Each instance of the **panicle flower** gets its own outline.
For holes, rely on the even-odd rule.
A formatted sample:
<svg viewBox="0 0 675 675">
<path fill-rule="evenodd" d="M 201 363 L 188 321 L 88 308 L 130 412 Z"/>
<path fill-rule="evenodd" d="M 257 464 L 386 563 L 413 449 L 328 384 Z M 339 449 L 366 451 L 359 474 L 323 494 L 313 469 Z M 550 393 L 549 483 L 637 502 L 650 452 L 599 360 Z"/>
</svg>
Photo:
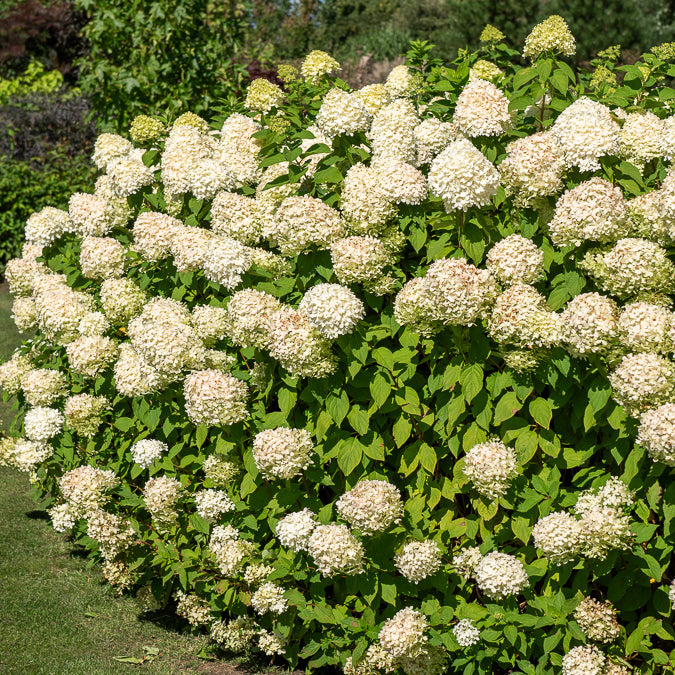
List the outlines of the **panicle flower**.
<svg viewBox="0 0 675 675">
<path fill-rule="evenodd" d="M 664 124 L 653 112 L 636 112 L 628 114 L 619 133 L 620 154 L 644 172 L 645 163 L 662 156 L 661 144 L 662 132 Z"/>
<path fill-rule="evenodd" d="M 584 511 L 580 519 L 581 531 L 581 548 L 583 555 L 592 558 L 604 559 L 611 550 L 620 549 L 629 549 L 632 542 L 632 538 L 630 518 L 619 509 L 607 506 L 598 506 Z"/>
<path fill-rule="evenodd" d="M 179 220 L 163 213 L 149 211 L 139 214 L 135 221 L 132 229 L 134 240 L 133 249 L 139 253 L 146 261 L 155 262 L 166 258 L 169 254 L 172 238 L 184 225 Z"/>
<path fill-rule="evenodd" d="M 217 487 L 225 487 L 231 484 L 233 479 L 239 472 L 238 467 L 233 463 L 227 460 L 222 459 L 214 455 L 212 455 L 206 458 L 202 466 L 205 476 L 208 479 Z"/>
<path fill-rule="evenodd" d="M 15 440 L 9 460 L 9 465 L 14 467 L 22 472 L 29 473 L 33 472 L 38 466 L 53 454 L 53 450 L 52 446 L 41 442 L 19 438 Z"/>
<path fill-rule="evenodd" d="M 108 320 L 114 325 L 125 325 L 135 316 L 140 314 L 147 301 L 147 295 L 132 280 L 125 278 L 119 279 L 107 279 L 102 283 L 100 291 L 101 305 Z"/>
<path fill-rule="evenodd" d="M 663 307 L 646 302 L 635 302 L 624 306 L 617 322 L 619 341 L 632 352 L 652 352 L 665 353 L 671 351 L 673 347 L 670 335 L 671 324 L 673 316 L 672 312 Z"/>
<path fill-rule="evenodd" d="M 228 320 L 227 310 L 223 308 L 207 305 L 198 305 L 193 308 L 192 313 L 192 324 L 198 336 L 207 346 L 212 347 L 218 341 L 224 338 L 227 334 Z"/>
<path fill-rule="evenodd" d="M 260 239 L 261 233 L 261 223 L 259 219 L 256 201 L 251 197 L 230 192 L 222 191 L 215 196 L 211 206 L 211 229 L 218 234 L 230 237 L 246 245 L 256 244 Z"/>
<path fill-rule="evenodd" d="M 675 276 L 675 264 L 669 259 L 665 250 L 657 244 L 643 239 L 625 238 L 619 240 L 609 251 L 589 251 L 578 266 L 590 275 L 603 290 L 620 298 L 624 298 L 641 294 L 668 292 L 673 287 Z"/>
<path fill-rule="evenodd" d="M 132 587 L 135 582 L 135 575 L 131 572 L 126 564 L 121 561 L 105 560 L 101 567 L 101 571 L 106 582 L 112 586 L 117 595 L 122 595 L 124 591 Z"/>
<path fill-rule="evenodd" d="M 594 645 L 584 645 L 572 648 L 562 659 L 562 675 L 601 675 L 605 674 L 606 656 Z"/>
<path fill-rule="evenodd" d="M 64 532 L 69 529 L 73 528 L 77 520 L 77 516 L 70 505 L 66 503 L 58 504 L 47 510 L 51 520 L 52 526 L 56 532 Z"/>
<path fill-rule="evenodd" d="M 416 143 L 417 151 L 417 160 L 416 164 L 420 166 L 430 163 L 436 155 L 446 148 L 449 144 L 457 138 L 457 130 L 454 124 L 432 117 L 422 120 L 420 123 L 413 131 L 413 135 Z"/>
<path fill-rule="evenodd" d="M 320 249 L 328 248 L 331 243 L 345 235 L 345 226 L 338 211 L 332 208 L 319 199 L 306 195 L 289 197 L 283 200 L 276 213 L 275 220 L 271 237 L 274 241 L 283 255 L 288 256 L 294 256 L 316 246 Z"/>
<path fill-rule="evenodd" d="M 501 80 L 502 76 L 504 75 L 504 71 L 495 64 L 489 61 L 482 59 L 478 59 L 470 69 L 469 74 L 469 83 L 478 79 L 486 80 L 493 82 Z"/>
<path fill-rule="evenodd" d="M 540 549 L 548 560 L 555 565 L 561 565 L 573 560 L 580 554 L 582 530 L 579 521 L 566 511 L 558 511 L 550 514 L 538 520 L 532 531 L 535 546 Z"/>
<path fill-rule="evenodd" d="M 614 300 L 593 292 L 581 294 L 572 299 L 561 315 L 563 330 L 562 338 L 571 354 L 585 358 L 588 354 L 601 353 L 607 350 L 613 343 L 617 336 L 617 323 L 619 315 L 619 310 Z"/>
<path fill-rule="evenodd" d="M 170 251 L 173 258 L 174 265 L 179 272 L 184 272 L 195 271 L 204 267 L 204 259 L 207 252 L 212 243 L 214 237 L 212 232 L 200 227 L 185 227 L 177 228 L 171 238 Z"/>
<path fill-rule="evenodd" d="M 142 188 L 153 184 L 154 180 L 154 174 L 153 167 L 149 167 L 144 164 L 140 157 L 130 155 L 113 159 L 107 166 L 107 174 L 111 191 L 115 197 L 126 198 L 140 191 Z"/>
<path fill-rule="evenodd" d="M 394 303 L 394 317 L 401 326 L 411 326 L 413 330 L 424 336 L 430 336 L 435 332 L 441 329 L 443 325 L 440 320 L 435 320 L 437 303 L 426 277 L 419 277 L 408 280 L 397 294 Z"/>
<path fill-rule="evenodd" d="M 514 449 L 508 447 L 500 440 L 494 440 L 475 445 L 467 452 L 463 472 L 467 476 L 479 493 L 493 500 L 506 493 L 511 481 L 517 474 L 518 466 L 516 453 Z"/>
<path fill-rule="evenodd" d="M 165 532 L 174 524 L 177 519 L 178 515 L 175 509 L 175 504 L 181 495 L 183 489 L 181 483 L 176 479 L 165 476 L 160 476 L 156 478 L 150 478 L 146 483 L 143 490 L 143 497 L 145 504 L 153 519 L 154 524 L 160 532 Z"/>
<path fill-rule="evenodd" d="M 239 539 L 239 531 L 231 526 L 214 526 L 209 543 L 209 550 L 214 556 L 219 569 L 223 575 L 230 577 L 238 573 L 241 569 L 246 558 L 254 553 L 254 546 L 249 542 Z"/>
<path fill-rule="evenodd" d="M 362 480 L 353 488 L 342 495 L 336 503 L 338 513 L 354 528 L 366 534 L 373 534 L 377 532 L 386 530 L 392 524 L 399 523 L 403 513 L 403 505 L 400 492 L 396 487 L 387 481 L 375 480 Z"/>
<path fill-rule="evenodd" d="M 165 453 L 168 452 L 168 446 L 164 443 L 160 441 L 152 439 L 143 439 L 131 446 L 130 451 L 133 457 L 135 463 L 146 469 L 148 468 Z"/>
<path fill-rule="evenodd" d="M 395 100 L 377 112 L 373 119 L 367 135 L 372 144 L 373 162 L 384 162 L 391 161 L 407 163 L 416 162 L 416 146 L 414 132 L 420 121 L 413 105 L 409 100 L 401 98 Z"/>
<path fill-rule="evenodd" d="M 255 612 L 261 615 L 269 613 L 280 615 L 287 609 L 288 605 L 287 601 L 284 596 L 284 589 L 272 582 L 266 582 L 259 587 L 251 596 L 251 604 Z"/>
<path fill-rule="evenodd" d="M 14 299 L 12 307 L 12 318 L 19 332 L 24 332 L 36 330 L 38 322 L 35 301 L 31 298 L 18 297 Z"/>
<path fill-rule="evenodd" d="M 498 167 L 502 182 L 508 192 L 514 195 L 515 200 L 520 204 L 527 206 L 535 199 L 556 194 L 562 187 L 563 158 L 560 149 L 549 132 L 541 132 L 510 142 L 507 147 L 507 156 Z"/>
<path fill-rule="evenodd" d="M 15 296 L 24 297 L 32 295 L 37 280 L 44 275 L 49 274 L 48 268 L 42 263 L 38 262 L 33 258 L 13 258 L 7 262 L 5 269 L 5 277 L 9 285 L 9 292 Z"/>
<path fill-rule="evenodd" d="M 72 231 L 73 227 L 73 223 L 67 211 L 48 206 L 42 209 L 38 212 L 31 215 L 27 220 L 24 234 L 26 241 L 30 244 L 42 247 L 51 245 L 65 233 Z"/>
<path fill-rule="evenodd" d="M 516 283 L 505 290 L 497 299 L 490 315 L 488 323 L 488 332 L 497 342 L 528 348 L 549 348 L 559 343 L 562 338 L 563 329 L 561 317 L 549 309 L 544 297 L 530 285 Z"/>
<path fill-rule="evenodd" d="M 349 168 L 343 181 L 340 205 L 343 217 L 348 221 L 350 232 L 365 235 L 376 235 L 382 232 L 388 221 L 392 219 L 396 212 L 386 186 L 382 183 L 381 175 L 376 168 L 357 163 Z"/>
<path fill-rule="evenodd" d="M 470 647 L 478 643 L 480 639 L 480 631 L 475 626 L 471 620 L 467 619 L 462 619 L 452 628 L 453 634 L 457 642 L 460 646 L 465 648 Z"/>
<path fill-rule="evenodd" d="M 504 40 L 505 36 L 500 30 L 491 24 L 487 24 L 482 31 L 479 38 L 480 42 L 483 42 L 489 44 L 495 44 Z"/>
<path fill-rule="evenodd" d="M 313 50 L 306 56 L 301 65 L 301 72 L 303 79 L 311 84 L 317 84 L 320 79 L 324 76 L 341 70 L 340 64 L 328 54 L 320 50 Z"/>
<path fill-rule="evenodd" d="M 104 396 L 95 396 L 86 393 L 82 393 L 67 398 L 65 404 L 65 418 L 68 426 L 81 436 L 89 438 L 94 437 L 99 427 L 103 420 L 102 417 L 111 407 L 110 402 Z"/>
<path fill-rule="evenodd" d="M 498 136 L 513 127 L 508 100 L 502 91 L 491 82 L 478 78 L 469 81 L 457 98 L 453 121 L 460 132 L 469 137 Z"/>
<path fill-rule="evenodd" d="M 144 115 L 137 115 L 132 121 L 129 131 L 131 138 L 135 144 L 144 145 L 153 142 L 165 133 L 165 126 L 160 120 Z"/>
<path fill-rule="evenodd" d="M 529 585 L 528 576 L 522 563 L 512 555 L 492 551 L 482 558 L 475 568 L 475 578 L 479 588 L 487 597 L 493 600 L 501 600 L 510 595 L 517 595 Z"/>
<path fill-rule="evenodd" d="M 330 349 L 330 343 L 312 325 L 300 312 L 290 309 L 285 309 L 272 313 L 267 318 L 268 342 L 267 346 L 272 357 L 279 361 L 280 365 L 292 374 L 304 377 L 323 377 L 333 372 L 336 366 L 336 360 Z"/>
<path fill-rule="evenodd" d="M 375 115 L 379 110 L 388 105 L 391 101 L 391 97 L 386 87 L 381 84 L 371 84 L 363 87 L 352 94 L 360 100 L 371 115 Z"/>
<path fill-rule="evenodd" d="M 119 211 L 115 207 L 114 203 L 102 196 L 96 194 L 74 193 L 69 200 L 69 215 L 73 225 L 73 232 L 79 236 L 95 236 L 100 237 L 105 235 L 117 225 L 122 225 Z"/>
<path fill-rule="evenodd" d="M 674 402 L 675 392 L 675 364 L 661 356 L 651 353 L 629 354 L 623 358 L 620 365 L 609 376 L 614 398 L 630 415 L 637 416 L 642 412 L 669 402 Z"/>
<path fill-rule="evenodd" d="M 212 238 L 205 252 L 203 268 L 205 277 L 212 282 L 220 284 L 227 289 L 232 289 L 241 283 L 243 274 L 250 268 L 252 262 L 250 250 L 234 239 L 222 236 L 217 236 Z"/>
<path fill-rule="evenodd" d="M 184 384 L 185 408 L 188 416 L 195 425 L 205 424 L 209 426 L 230 425 L 243 420 L 248 416 L 246 401 L 249 391 L 246 384 L 229 374 L 212 369 L 190 373 L 186 378 Z"/>
<path fill-rule="evenodd" d="M 89 378 L 95 378 L 109 366 L 116 359 L 118 352 L 118 348 L 116 344 L 111 338 L 98 336 L 83 336 L 68 344 L 66 350 L 69 364 L 72 372 Z"/>
<path fill-rule="evenodd" d="M 391 262 L 391 256 L 381 240 L 370 236 L 352 236 L 336 240 L 331 247 L 331 258 L 334 271 L 339 281 L 343 284 L 376 282 L 383 276 L 385 267 Z"/>
<path fill-rule="evenodd" d="M 225 163 L 216 159 L 205 157 L 196 160 L 190 165 L 187 178 L 187 188 L 196 198 L 204 200 L 211 199 L 221 190 L 229 190 L 234 189 L 237 185 L 236 176 Z"/>
<path fill-rule="evenodd" d="M 602 178 L 594 177 L 565 192 L 557 202 L 553 220 L 549 224 L 549 230 L 553 241 L 558 247 L 573 245 L 578 246 L 585 241 L 613 242 L 627 234 L 626 212 L 626 204 L 620 189 Z"/>
<path fill-rule="evenodd" d="M 114 367 L 114 377 L 116 390 L 125 397 L 143 396 L 152 392 L 161 390 L 167 385 L 167 378 L 156 369 L 141 358 L 137 351 L 128 343 L 124 342 L 119 345 L 119 355 Z"/>
<path fill-rule="evenodd" d="M 522 57 L 534 60 L 546 52 L 559 53 L 566 56 L 571 56 L 575 54 L 576 50 L 575 38 L 571 33 L 565 20 L 560 15 L 551 15 L 545 20 L 535 26 L 526 39 Z"/>
<path fill-rule="evenodd" d="M 376 161 L 374 166 L 380 178 L 382 190 L 386 198 L 391 202 L 415 205 L 422 203 L 428 197 L 428 191 L 426 179 L 423 173 L 410 164 L 394 160 Z"/>
<path fill-rule="evenodd" d="M 193 128 L 204 134 L 206 134 L 209 130 L 208 122 L 196 114 L 190 111 L 183 113 L 174 121 L 172 130 L 184 127 Z"/>
<path fill-rule="evenodd" d="M 582 171 L 597 171 L 601 168 L 598 160 L 604 156 L 619 155 L 619 127 L 612 117 L 610 110 L 605 106 L 583 96 L 562 111 L 551 128 L 553 137 L 560 147 L 566 168 L 577 167 Z"/>
<path fill-rule="evenodd" d="M 55 436 L 59 434 L 63 428 L 64 418 L 59 410 L 52 408 L 40 406 L 36 406 L 27 411 L 24 418 L 24 428 L 26 436 L 30 441 L 45 443 Z"/>
<path fill-rule="evenodd" d="M 118 134 L 102 133 L 95 141 L 93 157 L 93 161 L 99 170 L 104 171 L 109 163 L 114 159 L 128 155 L 133 149 L 133 144 Z"/>
<path fill-rule="evenodd" d="M 281 636 L 263 629 L 261 629 L 258 634 L 258 648 L 265 654 L 269 656 L 280 655 L 285 654 L 285 648 L 287 643 L 285 638 Z"/>
<path fill-rule="evenodd" d="M 260 585 L 274 571 L 274 567 L 259 563 L 254 563 L 247 566 L 243 574 L 243 581 L 250 587 L 255 587 Z"/>
<path fill-rule="evenodd" d="M 616 611 L 609 601 L 601 602 L 591 597 L 585 597 L 577 606 L 574 611 L 574 618 L 581 629 L 590 640 L 602 643 L 609 643 L 615 641 L 618 637 L 620 633 L 620 627 L 616 619 Z"/>
<path fill-rule="evenodd" d="M 423 82 L 421 75 L 404 65 L 398 65 L 393 68 L 387 77 L 384 85 L 389 93 L 392 99 L 403 97 L 411 96 L 417 92 L 421 86 Z"/>
<path fill-rule="evenodd" d="M 97 508 L 104 503 L 107 498 L 103 493 L 116 487 L 119 483 L 119 479 L 112 470 L 103 470 L 87 465 L 82 465 L 63 474 L 59 480 L 59 486 L 64 499 L 69 503 L 76 513 L 80 515 Z"/>
<path fill-rule="evenodd" d="M 365 315 L 364 305 L 351 290 L 338 284 L 321 283 L 314 286 L 307 290 L 299 304 L 298 309 L 323 336 L 329 339 L 335 339 L 340 336 L 352 333 L 356 325 Z"/>
<path fill-rule="evenodd" d="M 441 564 L 440 551 L 438 545 L 432 540 L 427 540 L 423 541 L 410 541 L 405 544 L 399 553 L 397 553 L 394 559 L 396 567 L 406 579 L 416 584 L 420 581 L 432 575 L 440 568 Z"/>
<path fill-rule="evenodd" d="M 348 657 L 343 667 L 343 671 L 344 675 L 378 675 L 381 673 L 391 674 L 395 672 L 398 667 L 398 661 L 378 643 L 370 645 L 361 658 L 354 664 L 352 656 Z"/>
<path fill-rule="evenodd" d="M 285 516 L 277 523 L 275 531 L 281 545 L 295 552 L 307 550 L 310 537 L 316 526 L 314 518 L 315 514 L 307 508 L 300 511 L 291 513 Z"/>
<path fill-rule="evenodd" d="M 270 318 L 276 313 L 281 311 L 282 305 L 275 297 L 266 292 L 253 289 L 244 289 L 233 294 L 227 306 L 228 320 L 228 335 L 235 344 L 245 347 L 254 346 L 260 348 L 265 348 L 269 346 L 269 338 L 268 334 Z"/>
<path fill-rule="evenodd" d="M 428 178 L 429 186 L 433 194 L 443 199 L 447 212 L 458 210 L 464 211 L 472 207 L 480 207 L 490 203 L 492 197 L 496 194 L 500 184 L 500 174 L 491 162 L 467 139 L 461 139 L 451 142 L 431 163 Z"/>
<path fill-rule="evenodd" d="M 467 580 L 474 577 L 476 567 L 483 557 L 478 547 L 468 547 L 461 550 L 454 556 L 452 564 L 458 573 Z"/>
<path fill-rule="evenodd" d="M 533 242 L 517 234 L 511 234 L 494 245 L 487 254 L 486 267 L 497 279 L 503 285 L 511 285 L 516 283 L 531 284 L 539 280 L 544 274 L 543 266 L 544 256 L 543 251 Z"/>
<path fill-rule="evenodd" d="M 272 108 L 279 107 L 284 100 L 285 96 L 283 91 L 275 84 L 264 78 L 255 78 L 249 83 L 245 100 L 243 105 L 249 110 L 265 113 L 269 113 Z"/>
<path fill-rule="evenodd" d="M 669 466 L 675 466 L 675 403 L 667 403 L 643 413 L 640 418 L 640 424 L 636 442 L 645 449 L 653 461 L 663 463 Z"/>
<path fill-rule="evenodd" d="M 121 517 L 99 509 L 95 509 L 84 513 L 87 523 L 87 535 L 97 542 L 101 554 L 105 561 L 111 561 L 131 545 L 136 537 L 135 533 L 128 522 Z"/>
<path fill-rule="evenodd" d="M 259 631 L 255 623 L 250 617 L 240 616 L 228 621 L 218 621 L 213 623 L 210 628 L 210 635 L 211 639 L 224 649 L 236 653 L 241 653 L 249 649 Z"/>
<path fill-rule="evenodd" d="M 364 551 L 360 542 L 354 537 L 346 526 L 341 524 L 330 524 L 328 525 L 317 525 L 309 537 L 307 544 L 307 550 L 321 574 L 325 577 L 332 577 L 339 574 L 354 575 L 362 573 L 364 564 Z"/>
<path fill-rule="evenodd" d="M 83 316 L 78 325 L 78 330 L 83 336 L 92 337 L 99 337 L 109 330 L 111 324 L 102 312 L 88 312 Z"/>
<path fill-rule="evenodd" d="M 315 121 L 316 126 L 327 136 L 331 138 L 343 134 L 352 135 L 360 131 L 364 132 L 368 129 L 371 118 L 367 109 L 360 99 L 353 94 L 337 88 L 332 88 L 325 95 Z"/>
<path fill-rule="evenodd" d="M 195 594 L 186 594 L 180 590 L 175 593 L 177 601 L 176 613 L 187 620 L 194 627 L 209 625 L 213 619 L 209 608 L 209 603 Z"/>
<path fill-rule="evenodd" d="M 224 513 L 234 510 L 235 506 L 233 502 L 223 490 L 206 489 L 196 492 L 194 495 L 197 512 L 204 518 L 212 522 L 217 519 Z"/>
<path fill-rule="evenodd" d="M 278 478 L 289 479 L 303 472 L 311 464 L 311 457 L 314 447 L 310 434 L 305 429 L 292 429 L 284 427 L 261 431 L 253 438 L 253 454 L 254 462 L 264 477 L 271 478 Z"/>
<path fill-rule="evenodd" d="M 413 658 L 419 656 L 428 639 L 424 632 L 428 625 L 425 615 L 409 606 L 395 613 L 395 616 L 385 622 L 378 635 L 380 645 L 394 658 Z"/>
<path fill-rule="evenodd" d="M 447 670 L 447 660 L 448 656 L 444 648 L 425 644 L 421 646 L 418 654 L 412 657 L 400 657 L 400 666 L 406 675 L 441 675 Z"/>
<path fill-rule="evenodd" d="M 66 395 L 67 391 L 66 379 L 64 374 L 57 370 L 45 369 L 32 369 L 25 372 L 21 379 L 21 389 L 27 401 L 30 405 L 39 406 L 49 405 Z"/>
</svg>

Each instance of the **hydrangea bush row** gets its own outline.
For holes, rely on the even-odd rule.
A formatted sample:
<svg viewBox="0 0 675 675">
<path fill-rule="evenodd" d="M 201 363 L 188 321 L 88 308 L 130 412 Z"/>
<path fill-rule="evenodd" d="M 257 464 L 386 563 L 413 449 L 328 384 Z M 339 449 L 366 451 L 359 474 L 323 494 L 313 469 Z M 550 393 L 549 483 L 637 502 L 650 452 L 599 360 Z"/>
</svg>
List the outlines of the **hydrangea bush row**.
<svg viewBox="0 0 675 675">
<path fill-rule="evenodd" d="M 18 397 L 17 436 L 0 441 L 0 460 L 28 473 L 39 495 L 50 500 L 52 523 L 92 551 L 115 589 L 136 595 L 145 611 L 168 605 L 227 652 L 261 652 L 309 669 L 337 665 L 346 675 L 472 673 L 595 675 L 673 672 L 675 632 L 671 624 L 675 445 L 675 246 L 675 130 L 672 45 L 656 47 L 635 65 L 616 68 L 617 49 L 605 54 L 603 77 L 575 72 L 559 57 L 574 53 L 574 39 L 559 16 L 534 27 L 521 55 L 504 46 L 499 30 L 487 26 L 481 49 L 446 66 L 430 58 L 428 46 L 419 43 L 385 81 L 353 92 L 336 75 L 340 65 L 321 51 L 310 53 L 300 69 L 281 67 L 284 88 L 254 80 L 239 109 L 226 111 L 211 124 L 188 112 L 168 126 L 150 117 L 135 118 L 128 139 L 107 133 L 98 138 L 93 159 L 101 174 L 92 193 L 72 195 L 68 212 L 47 207 L 29 218 L 23 255 L 6 267 L 18 329 L 35 333 L 0 370 L 5 395 Z"/>
</svg>

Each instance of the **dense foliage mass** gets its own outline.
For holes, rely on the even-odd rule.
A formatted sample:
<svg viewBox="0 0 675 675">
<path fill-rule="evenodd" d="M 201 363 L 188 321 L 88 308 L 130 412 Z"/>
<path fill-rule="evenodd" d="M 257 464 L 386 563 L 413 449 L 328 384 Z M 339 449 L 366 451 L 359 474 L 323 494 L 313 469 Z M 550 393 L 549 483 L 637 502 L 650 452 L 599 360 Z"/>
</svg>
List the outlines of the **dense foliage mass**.
<svg viewBox="0 0 675 675">
<path fill-rule="evenodd" d="M 380 84 L 353 91 L 335 76 L 339 64 L 322 52 L 309 53 L 300 70 L 282 68 L 283 89 L 264 80 L 251 82 L 245 101 L 211 126 L 190 112 L 168 125 L 152 117 L 136 117 L 126 138 L 105 133 L 97 141 L 92 159 L 101 172 L 93 192 L 72 194 L 67 211 L 48 207 L 28 218 L 23 256 L 6 267 L 18 328 L 38 332 L 0 370 L 0 383 L 26 413 L 17 419 L 17 437 L 1 440 L 0 459 L 28 473 L 38 493 L 51 501 L 51 520 L 101 559 L 107 580 L 121 592 L 135 593 L 146 610 L 169 604 L 194 627 L 204 626 L 224 651 L 258 650 L 310 669 L 335 664 L 347 673 L 561 673 L 573 675 L 671 672 L 675 661 L 671 617 L 675 446 L 674 277 L 675 177 L 668 172 L 675 150 L 672 45 L 660 45 L 633 66 L 615 67 L 616 53 L 605 53 L 593 79 L 579 77 L 559 56 L 573 55 L 576 43 L 563 20 L 554 16 L 534 28 L 523 44 L 524 68 L 493 26 L 485 28 L 482 48 L 448 66 L 433 61 L 422 43 Z"/>
</svg>

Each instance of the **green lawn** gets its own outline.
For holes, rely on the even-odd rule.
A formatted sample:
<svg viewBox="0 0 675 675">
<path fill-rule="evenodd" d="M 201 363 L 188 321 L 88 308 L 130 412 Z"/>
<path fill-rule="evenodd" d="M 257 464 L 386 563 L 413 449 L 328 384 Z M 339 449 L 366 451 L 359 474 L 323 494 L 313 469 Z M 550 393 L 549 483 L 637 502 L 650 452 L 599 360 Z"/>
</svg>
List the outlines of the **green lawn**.
<svg viewBox="0 0 675 675">
<path fill-rule="evenodd" d="M 242 672 L 228 663 L 200 659 L 197 655 L 207 643 L 206 638 L 182 634 L 172 626 L 176 616 L 168 614 L 153 621 L 140 618 L 133 599 L 114 597 L 103 583 L 98 567 L 92 567 L 66 539 L 51 528 L 46 514 L 29 496 L 29 484 L 24 474 L 0 467 L 0 587 L 2 591 L 0 629 L 0 672 L 4 675 L 102 675 L 138 672 L 154 675 L 189 673 L 235 675 Z M 0 362 L 6 360 L 20 341 L 10 320 L 11 299 L 4 284 L 0 286 Z M 6 423 L 13 415 L 7 405 L 0 403 L 0 418 Z M 115 660 L 126 657 L 142 659 L 149 656 L 141 666 Z"/>
</svg>

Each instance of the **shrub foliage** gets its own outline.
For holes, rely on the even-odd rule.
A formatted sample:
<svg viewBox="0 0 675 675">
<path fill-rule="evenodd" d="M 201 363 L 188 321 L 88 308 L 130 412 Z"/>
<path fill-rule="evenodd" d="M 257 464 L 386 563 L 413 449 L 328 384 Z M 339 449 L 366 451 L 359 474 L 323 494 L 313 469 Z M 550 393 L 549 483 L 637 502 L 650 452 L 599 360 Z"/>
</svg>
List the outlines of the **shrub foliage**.
<svg viewBox="0 0 675 675">
<path fill-rule="evenodd" d="M 346 672 L 473 673 L 667 673 L 674 667 L 671 610 L 675 380 L 672 321 L 673 133 L 672 44 L 659 47 L 632 66 L 615 67 L 616 55 L 606 54 L 601 77 L 582 76 L 558 57 L 574 53 L 574 40 L 561 19 L 552 16 L 525 41 L 526 68 L 489 26 L 480 49 L 448 65 L 432 60 L 428 46 L 419 42 L 383 86 L 350 92 L 326 54 L 311 53 L 299 72 L 281 68 L 284 90 L 256 79 L 243 102 L 209 126 L 194 114 L 181 115 L 170 128 L 150 117 L 135 118 L 128 139 L 104 134 L 97 142 L 93 159 L 102 172 L 93 193 L 72 195 L 68 212 L 45 208 L 27 221 L 25 254 L 7 267 L 19 327 L 39 330 L 0 371 L 6 395 L 18 394 L 17 438 L 2 440 L 0 458 L 28 472 L 38 493 L 52 502 L 52 521 L 102 560 L 107 579 L 121 591 L 136 593 L 146 609 L 168 603 L 227 651 L 260 650 L 310 669 L 337 664 Z"/>
</svg>

